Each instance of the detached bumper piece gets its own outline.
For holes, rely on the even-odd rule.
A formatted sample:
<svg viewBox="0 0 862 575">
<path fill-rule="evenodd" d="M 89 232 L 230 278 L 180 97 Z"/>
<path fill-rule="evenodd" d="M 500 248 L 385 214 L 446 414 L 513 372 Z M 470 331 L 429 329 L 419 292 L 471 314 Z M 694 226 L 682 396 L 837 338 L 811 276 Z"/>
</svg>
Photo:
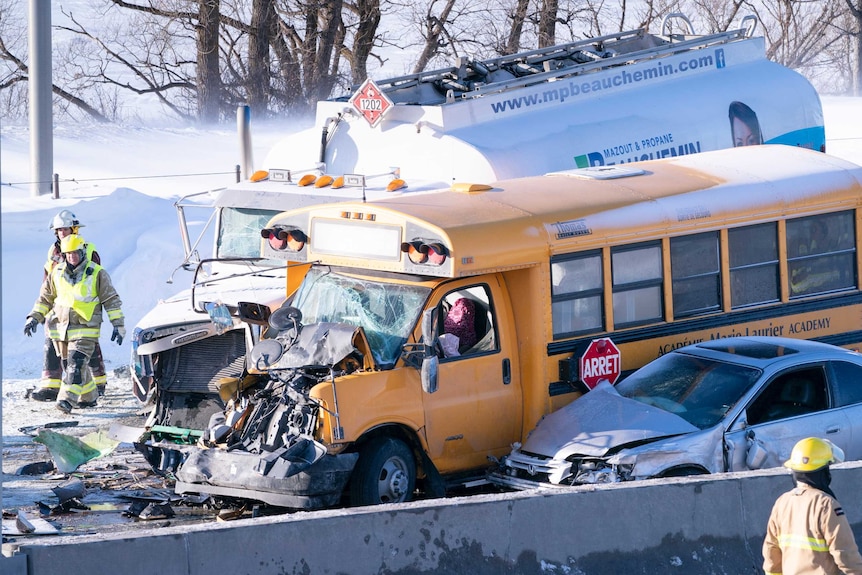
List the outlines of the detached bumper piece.
<svg viewBox="0 0 862 575">
<path fill-rule="evenodd" d="M 308 440 L 286 448 L 259 454 L 237 451 L 231 452 L 218 449 L 193 450 L 177 472 L 176 493 L 206 493 L 210 495 L 258 500 L 274 506 L 298 509 L 309 509 L 333 506 L 339 503 L 344 489 L 358 458 L 356 453 L 334 455 L 320 454 L 321 444 Z"/>
</svg>

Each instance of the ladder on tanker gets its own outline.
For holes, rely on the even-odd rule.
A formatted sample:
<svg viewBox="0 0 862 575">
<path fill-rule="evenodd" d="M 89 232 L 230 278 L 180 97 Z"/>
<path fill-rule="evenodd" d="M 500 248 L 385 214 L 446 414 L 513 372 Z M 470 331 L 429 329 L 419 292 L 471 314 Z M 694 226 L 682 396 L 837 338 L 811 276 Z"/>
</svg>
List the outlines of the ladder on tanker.
<svg viewBox="0 0 862 575">
<path fill-rule="evenodd" d="M 662 35 L 653 35 L 641 28 L 480 61 L 464 57 L 457 58 L 455 66 L 375 81 L 378 88 L 392 98 L 400 91 L 412 89 L 422 84 L 432 84 L 445 94 L 445 102 L 482 97 L 488 94 L 502 92 L 609 68 L 742 40 L 751 36 L 756 25 L 755 16 L 743 17 L 741 29 L 705 35 L 695 35 L 690 21 L 683 14 L 675 13 L 667 15 L 662 22 Z M 689 35 L 670 33 L 670 23 L 679 18 L 689 30 Z M 350 93 L 359 87 L 354 85 Z"/>
</svg>

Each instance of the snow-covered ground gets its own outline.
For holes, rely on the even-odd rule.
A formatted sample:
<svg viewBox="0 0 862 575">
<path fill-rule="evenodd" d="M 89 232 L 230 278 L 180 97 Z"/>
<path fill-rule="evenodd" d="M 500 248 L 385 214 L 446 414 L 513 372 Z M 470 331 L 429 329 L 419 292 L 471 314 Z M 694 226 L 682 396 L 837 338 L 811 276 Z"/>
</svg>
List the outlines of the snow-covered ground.
<svg viewBox="0 0 862 575">
<path fill-rule="evenodd" d="M 111 125 L 81 132 L 65 125 L 57 128 L 54 141 L 54 172 L 61 176 L 60 197 L 31 196 L 28 130 L 3 125 L 0 142 L 0 205 L 2 209 L 2 362 L 2 427 L 5 436 L 15 435 L 17 428 L 44 417 L 57 418 L 52 406 L 25 400 L 26 390 L 37 386 L 41 368 L 43 337 L 42 329 L 32 338 L 24 337 L 23 325 L 37 295 L 46 253 L 53 237 L 47 225 L 60 209 L 70 208 L 86 226 L 81 231 L 86 240 L 95 243 L 121 297 L 129 331 L 158 300 L 189 286 L 191 275 L 181 270 L 175 274 L 173 285 L 166 282 L 183 258 L 174 203 L 182 195 L 229 185 L 235 180 L 234 167 L 241 162 L 239 138 L 234 129 L 182 129 L 130 128 Z M 828 152 L 862 165 L 862 98 L 823 97 Z M 102 345 L 109 376 L 109 393 L 115 406 L 133 413 L 138 407 L 131 395 L 127 376 L 116 376 L 111 371 L 127 366 L 131 349 L 128 340 L 119 347 L 104 334 Z M 253 126 L 253 157 L 261 160 L 274 142 L 285 134 L 285 126 Z"/>
</svg>

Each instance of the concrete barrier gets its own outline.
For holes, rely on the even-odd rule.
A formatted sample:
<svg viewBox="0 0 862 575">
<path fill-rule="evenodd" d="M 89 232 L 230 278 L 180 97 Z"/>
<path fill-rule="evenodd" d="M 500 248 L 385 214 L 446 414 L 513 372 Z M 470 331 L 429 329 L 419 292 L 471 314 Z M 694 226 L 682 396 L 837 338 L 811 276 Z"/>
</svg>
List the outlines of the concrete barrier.
<svg viewBox="0 0 862 575">
<path fill-rule="evenodd" d="M 27 556 L 27 575 L 91 575 L 95 573 L 212 575 L 217 573 L 246 574 L 364 574 L 413 575 L 429 573 L 481 575 L 559 573 L 584 574 L 627 573 L 747 574 L 761 573 L 761 549 L 766 523 L 774 500 L 793 485 L 785 469 L 599 486 L 474 496 L 362 508 L 320 511 L 180 528 L 168 528 L 111 536 L 83 536 L 36 539 L 17 546 L 12 559 Z M 835 466 L 832 486 L 847 513 L 859 541 L 862 534 L 862 461 Z"/>
</svg>

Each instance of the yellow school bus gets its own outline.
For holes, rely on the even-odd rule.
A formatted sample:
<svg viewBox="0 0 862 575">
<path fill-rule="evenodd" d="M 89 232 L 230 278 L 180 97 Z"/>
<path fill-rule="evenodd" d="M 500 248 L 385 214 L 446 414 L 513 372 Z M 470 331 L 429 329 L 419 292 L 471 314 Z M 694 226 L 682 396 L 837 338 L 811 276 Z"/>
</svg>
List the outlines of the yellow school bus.
<svg viewBox="0 0 862 575">
<path fill-rule="evenodd" d="M 310 267 L 290 303 L 273 312 L 269 322 L 280 335 L 260 341 L 252 352 L 251 372 L 267 373 L 287 385 L 299 364 L 314 365 L 319 374 L 307 377 L 302 399 L 283 400 L 311 424 L 282 434 L 311 436 L 324 454 L 302 473 L 341 469 L 353 504 L 404 501 L 418 489 L 437 495 L 456 482 L 482 477 L 490 459 L 504 455 L 545 415 L 589 389 L 581 355 L 596 347 L 618 350 L 614 360 L 605 362 L 616 378 L 677 347 L 694 342 L 743 334 L 791 336 L 856 347 L 862 340 L 859 237 L 862 167 L 818 152 L 784 146 L 756 146 L 636 163 L 573 170 L 485 185 L 454 185 L 451 190 L 400 195 L 374 202 L 321 205 L 285 212 L 273 218 L 262 232 L 262 256 Z M 291 483 L 242 486 L 245 495 L 293 506 L 314 506 L 322 503 Z M 209 473 L 207 491 L 229 494 L 238 487 Z M 191 474 L 177 484 L 180 492 L 200 490 Z"/>
</svg>

